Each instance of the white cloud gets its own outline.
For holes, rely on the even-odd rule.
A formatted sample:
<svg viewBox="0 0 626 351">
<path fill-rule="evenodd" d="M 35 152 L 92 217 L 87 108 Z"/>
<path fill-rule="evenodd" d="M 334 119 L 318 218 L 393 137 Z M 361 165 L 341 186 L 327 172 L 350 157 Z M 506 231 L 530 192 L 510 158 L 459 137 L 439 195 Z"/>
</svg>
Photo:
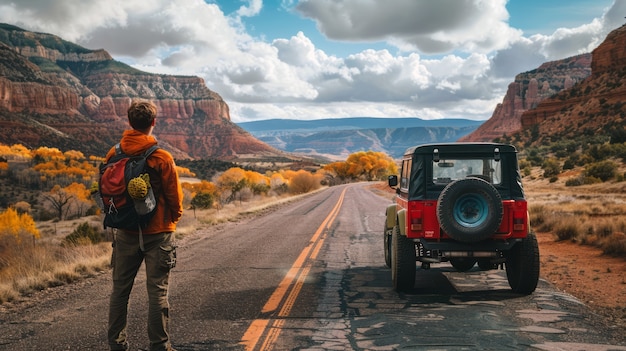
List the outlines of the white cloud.
<svg viewBox="0 0 626 351">
<path fill-rule="evenodd" d="M 507 26 L 508 14 L 505 7 L 506 0 L 493 0 L 489 1 L 475 0 L 462 1 L 454 0 L 397 0 L 375 1 L 349 0 L 304 0 L 299 2 L 296 9 L 305 16 L 315 20 L 319 30 L 332 39 L 348 41 L 376 41 L 385 40 L 405 50 L 410 48 L 425 53 L 439 53 L 457 50 L 480 52 L 488 52 L 506 47 L 510 41 L 520 36 L 522 32 Z"/>
<path fill-rule="evenodd" d="M 208 87 L 222 95 L 231 108 L 232 120 L 239 121 L 267 118 L 292 118 L 301 119 L 354 116 L 417 116 L 423 118 L 462 117 L 476 119 L 488 118 L 516 74 L 538 67 L 541 63 L 590 51 L 602 42 L 609 32 L 623 23 L 626 1 L 618 0 L 600 17 L 577 28 L 559 28 L 553 32 L 525 37 L 521 31 L 509 26 L 505 0 L 397 0 L 375 1 L 353 0 L 299 0 L 281 0 L 283 10 L 295 7 L 300 13 L 315 21 L 320 31 L 333 40 L 356 42 L 385 42 L 399 51 L 366 49 L 341 58 L 321 51 L 303 32 L 268 42 L 253 37 L 246 32 L 245 18 L 260 15 L 264 5 L 262 0 L 248 0 L 229 18 L 216 4 L 198 0 L 72 0 L 60 1 L 38 0 L 0 0 L 0 20 L 31 30 L 50 33 L 92 49 L 104 48 L 116 58 L 145 71 L 169 74 L 197 75 L 204 78 Z"/>
<path fill-rule="evenodd" d="M 263 1 L 261 0 L 246 0 L 249 4 L 249 6 L 241 6 L 237 12 L 236 12 L 238 16 L 245 17 L 250 17 L 258 15 L 261 10 L 263 5 Z"/>
</svg>

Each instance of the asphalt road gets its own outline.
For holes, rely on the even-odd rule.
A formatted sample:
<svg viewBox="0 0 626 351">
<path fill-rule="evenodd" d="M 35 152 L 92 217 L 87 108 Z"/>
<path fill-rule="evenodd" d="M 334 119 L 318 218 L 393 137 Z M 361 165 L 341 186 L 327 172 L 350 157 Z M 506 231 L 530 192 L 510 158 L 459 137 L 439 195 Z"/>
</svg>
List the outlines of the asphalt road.
<svg viewBox="0 0 626 351">
<path fill-rule="evenodd" d="M 535 294 L 522 296 L 511 293 L 503 271 L 473 271 L 458 274 L 447 264 L 433 265 L 431 270 L 417 269 L 417 282 L 413 292 L 398 294 L 391 289 L 390 271 L 384 265 L 382 235 L 385 208 L 389 200 L 379 196 L 362 183 L 333 187 L 243 218 L 238 221 L 199 229 L 179 242 L 178 264 L 173 273 L 170 292 L 172 341 L 177 350 L 537 350 L 626 350 L 626 336 L 623 330 L 612 328 L 575 298 L 557 291 L 542 279 Z M 36 294 L 30 302 L 0 309 L 0 350 L 106 350 L 106 327 L 110 273 L 105 271 L 100 276 L 67 286 L 49 289 Z M 145 277 L 140 273 L 132 295 L 129 326 L 131 350 L 147 350 Z"/>
</svg>

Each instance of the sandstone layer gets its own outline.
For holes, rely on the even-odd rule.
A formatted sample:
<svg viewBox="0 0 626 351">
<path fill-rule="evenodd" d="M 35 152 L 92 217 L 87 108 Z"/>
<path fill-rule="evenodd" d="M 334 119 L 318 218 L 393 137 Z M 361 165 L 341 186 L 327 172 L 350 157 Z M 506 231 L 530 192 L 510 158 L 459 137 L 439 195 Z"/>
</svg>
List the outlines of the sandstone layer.
<svg viewBox="0 0 626 351">
<path fill-rule="evenodd" d="M 0 24 L 0 142 L 7 144 L 22 143 L 29 147 L 52 146 L 63 149 L 74 148 L 89 154 L 98 154 L 117 141 L 127 126 L 126 111 L 132 100 L 138 98 L 151 100 L 158 106 L 158 121 L 155 133 L 161 145 L 180 158 L 212 158 L 231 159 L 241 155 L 277 155 L 281 153 L 232 123 L 228 106 L 219 94 L 209 89 L 201 77 L 161 75 L 142 72 L 115 60 L 104 50 L 89 50 L 48 34 L 28 32 L 10 25 Z"/>
<path fill-rule="evenodd" d="M 472 133 L 460 139 L 459 141 L 489 141 L 518 132 L 522 129 L 521 117 L 523 113 L 538 106 L 540 102 L 564 90 L 569 89 L 589 76 L 591 72 L 591 54 L 584 54 L 561 60 L 544 63 L 537 69 L 519 74 L 515 78 L 514 82 L 510 83 L 502 103 L 497 105 L 490 119 L 483 124 Z"/>
</svg>

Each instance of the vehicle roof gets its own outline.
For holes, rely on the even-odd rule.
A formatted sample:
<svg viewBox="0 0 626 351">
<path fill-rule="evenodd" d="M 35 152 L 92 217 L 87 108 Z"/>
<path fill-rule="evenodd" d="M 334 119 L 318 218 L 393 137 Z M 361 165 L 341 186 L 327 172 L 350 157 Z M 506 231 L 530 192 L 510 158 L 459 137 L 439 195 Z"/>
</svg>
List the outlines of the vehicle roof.
<svg viewBox="0 0 626 351">
<path fill-rule="evenodd" d="M 423 144 L 408 148 L 403 155 L 407 156 L 415 154 L 432 154 L 436 148 L 441 153 L 459 153 L 457 154 L 470 153 L 474 154 L 479 153 L 487 153 L 492 154 L 497 147 L 499 153 L 517 153 L 516 148 L 511 144 L 491 143 L 454 142 L 456 143 Z"/>
</svg>

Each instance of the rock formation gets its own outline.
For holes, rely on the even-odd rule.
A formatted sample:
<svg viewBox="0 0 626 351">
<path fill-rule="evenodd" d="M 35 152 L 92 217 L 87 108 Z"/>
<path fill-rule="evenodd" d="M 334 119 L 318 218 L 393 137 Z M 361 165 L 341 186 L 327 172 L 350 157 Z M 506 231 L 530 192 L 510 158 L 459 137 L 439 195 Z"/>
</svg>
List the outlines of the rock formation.
<svg viewBox="0 0 626 351">
<path fill-rule="evenodd" d="M 611 32 L 601 44 L 592 52 L 591 75 L 585 80 L 569 89 L 543 101 L 533 109 L 525 112 L 521 116 L 521 126 L 525 129 L 533 128 L 535 135 L 531 141 L 536 144 L 540 144 L 545 139 L 555 140 L 573 138 L 582 135 L 606 136 L 616 131 L 622 133 L 626 125 L 626 66 L 626 25 Z"/>
<path fill-rule="evenodd" d="M 74 148 L 88 154 L 100 154 L 119 139 L 123 130 L 127 127 L 126 111 L 133 98 L 147 99 L 156 103 L 159 112 L 155 134 L 161 144 L 179 158 L 211 158 L 232 159 L 240 155 L 276 155 L 280 153 L 231 122 L 228 106 L 220 96 L 207 88 L 204 81 L 200 77 L 162 75 L 143 72 L 116 61 L 105 50 L 89 50 L 52 35 L 25 31 L 15 26 L 0 24 L 0 142 L 7 144 L 22 143 L 30 147 L 53 146 L 62 149 Z"/>
<path fill-rule="evenodd" d="M 538 68 L 534 70 L 519 74 L 515 78 L 514 82 L 510 83 L 502 103 L 497 105 L 490 119 L 483 124 L 472 133 L 458 140 L 461 141 L 491 141 L 504 135 L 510 135 L 522 129 L 521 115 L 526 111 L 534 108 L 542 101 L 563 90 L 571 88 L 574 84 L 583 80 L 591 73 L 591 54 L 584 54 L 562 60 L 545 63 Z"/>
</svg>

